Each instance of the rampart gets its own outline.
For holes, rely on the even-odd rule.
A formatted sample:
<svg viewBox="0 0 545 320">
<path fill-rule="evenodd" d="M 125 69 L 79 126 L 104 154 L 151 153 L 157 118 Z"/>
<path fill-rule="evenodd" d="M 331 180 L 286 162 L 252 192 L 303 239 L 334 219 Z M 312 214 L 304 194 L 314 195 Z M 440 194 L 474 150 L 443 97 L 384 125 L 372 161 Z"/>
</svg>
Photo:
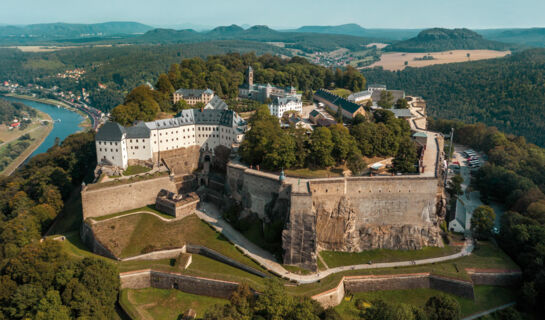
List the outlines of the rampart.
<svg viewBox="0 0 545 320">
<path fill-rule="evenodd" d="M 163 189 L 172 192 L 177 193 L 176 184 L 170 176 L 166 175 L 165 176 L 116 185 L 103 187 L 97 186 L 90 188 L 88 186 L 84 187 L 81 193 L 82 199 L 83 219 L 91 217 L 98 217 L 106 215 L 125 211 L 155 203 L 158 193 Z"/>
<path fill-rule="evenodd" d="M 231 161 L 227 167 L 226 192 L 235 200 L 239 201 L 245 210 L 255 213 L 266 222 L 270 219 L 284 218 L 285 225 L 282 235 L 282 244 L 284 251 L 283 263 L 316 270 L 316 251 L 321 250 L 328 250 L 354 252 L 379 248 L 394 249 L 420 249 L 426 246 L 443 246 L 438 225 L 443 216 L 443 191 L 438 179 L 434 175 L 422 176 L 416 175 L 330 178 L 324 179 L 298 179 L 288 177 L 281 181 L 277 175 L 255 170 Z"/>
<path fill-rule="evenodd" d="M 234 282 L 205 278 L 152 270 L 148 269 L 122 273 L 120 275 L 121 289 L 139 289 L 149 287 L 164 289 L 177 289 L 189 293 L 227 299 L 237 288 L 239 284 Z"/>
<path fill-rule="evenodd" d="M 363 292 L 389 290 L 406 290 L 422 288 L 433 289 L 473 300 L 475 297 L 473 285 L 471 282 L 437 276 L 429 273 L 417 273 L 413 274 L 376 275 L 362 276 L 344 276 L 336 287 L 327 291 L 312 296 L 312 299 L 317 301 L 324 307 L 332 307 L 338 305 L 344 297 L 346 292 L 352 293 Z"/>
</svg>

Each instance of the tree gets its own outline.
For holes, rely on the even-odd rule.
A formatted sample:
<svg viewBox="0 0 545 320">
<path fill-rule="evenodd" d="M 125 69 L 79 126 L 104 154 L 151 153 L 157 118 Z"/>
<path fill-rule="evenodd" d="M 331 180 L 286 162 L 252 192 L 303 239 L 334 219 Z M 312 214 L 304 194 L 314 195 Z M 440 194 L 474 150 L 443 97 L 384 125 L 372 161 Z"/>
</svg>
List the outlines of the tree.
<svg viewBox="0 0 545 320">
<path fill-rule="evenodd" d="M 380 99 L 378 103 L 377 102 L 378 106 L 379 106 L 385 109 L 391 109 L 394 104 L 394 98 L 393 94 L 390 91 L 384 90 L 382 92 L 381 90 Z"/>
<path fill-rule="evenodd" d="M 456 320 L 460 318 L 460 306 L 458 302 L 453 298 L 449 296 L 443 295 L 435 296 L 429 298 L 425 305 L 424 309 L 427 315 L 429 320 Z"/>
<path fill-rule="evenodd" d="M 413 141 L 410 138 L 406 137 L 400 141 L 398 149 L 395 157 L 392 162 L 393 166 L 393 170 L 396 172 L 408 173 L 412 173 L 416 171 L 416 167 L 415 167 L 417 159 L 416 147 Z"/>
<path fill-rule="evenodd" d="M 352 126 L 358 125 L 358 124 L 366 122 L 367 119 L 363 115 L 358 113 L 353 119 L 352 122 Z"/>
<path fill-rule="evenodd" d="M 460 195 L 463 193 L 461 184 L 463 183 L 463 178 L 460 174 L 456 174 L 455 176 L 450 179 L 448 183 L 447 190 L 451 196 Z"/>
<path fill-rule="evenodd" d="M 409 106 L 407 100 L 405 98 L 401 98 L 395 103 L 395 107 L 399 109 L 407 109 Z"/>
<path fill-rule="evenodd" d="M 156 87 L 158 91 L 170 96 L 175 90 L 166 74 L 161 74 L 158 79 L 157 84 L 156 82 Z"/>
<path fill-rule="evenodd" d="M 471 221 L 471 229 L 474 234 L 477 238 L 482 239 L 486 239 L 490 237 L 492 232 L 492 229 L 494 225 L 495 217 L 496 217 L 494 211 L 490 206 L 482 205 L 475 209 L 472 216 Z"/>
<path fill-rule="evenodd" d="M 275 279 L 268 279 L 266 288 L 263 292 L 257 299 L 255 307 L 255 312 L 268 320 L 282 320 L 288 315 L 293 305 L 293 299 L 286 294 L 284 287 L 281 282 Z"/>
<path fill-rule="evenodd" d="M 331 131 L 327 128 L 323 127 L 319 127 L 314 130 L 311 136 L 310 141 L 310 158 L 314 165 L 320 167 L 327 167 L 333 165 L 335 161 L 331 154 L 333 150 L 334 146 L 332 139 Z"/>
<path fill-rule="evenodd" d="M 334 147 L 333 145 L 332 155 L 335 159 L 339 163 L 347 159 L 348 155 L 353 151 L 355 146 L 355 142 L 348 129 L 344 125 L 340 124 L 338 124 L 328 127 L 331 133 L 331 137 Z"/>
<path fill-rule="evenodd" d="M 358 176 L 362 174 L 365 169 L 367 168 L 367 164 L 363 159 L 361 155 L 362 154 L 358 152 L 353 154 L 349 157 L 347 161 L 347 165 L 350 170 L 354 176 Z"/>
</svg>

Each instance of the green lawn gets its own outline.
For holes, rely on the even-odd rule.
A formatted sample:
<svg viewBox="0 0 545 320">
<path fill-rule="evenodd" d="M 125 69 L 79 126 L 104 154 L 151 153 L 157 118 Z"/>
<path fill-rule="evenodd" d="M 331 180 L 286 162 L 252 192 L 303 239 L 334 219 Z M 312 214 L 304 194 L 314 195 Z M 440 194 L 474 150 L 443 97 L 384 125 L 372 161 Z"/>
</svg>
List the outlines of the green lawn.
<svg viewBox="0 0 545 320">
<path fill-rule="evenodd" d="M 128 166 L 126 170 L 124 170 L 123 175 L 128 176 L 136 174 L 139 174 L 147 172 L 151 170 L 150 168 L 143 166 L 136 165 L 132 166 Z"/>
<path fill-rule="evenodd" d="M 450 255 L 460 251 L 462 247 L 446 246 L 442 248 L 438 247 L 425 247 L 420 250 L 398 250 L 380 249 L 361 252 L 357 253 L 328 251 L 321 251 L 320 254 L 326 263 L 330 268 L 349 265 L 365 264 L 372 260 L 373 263 L 386 262 L 407 261 L 438 257 Z"/>
<path fill-rule="evenodd" d="M 343 168 L 318 169 L 302 168 L 300 169 L 288 169 L 284 170 L 286 176 L 294 177 L 307 178 L 311 179 L 314 178 L 342 177 Z"/>
<path fill-rule="evenodd" d="M 110 181 L 91 184 L 87 185 L 87 190 L 90 190 L 89 191 L 107 187 L 119 185 L 132 183 L 134 182 L 157 178 L 163 176 L 168 175 L 169 173 L 165 171 L 163 172 L 156 172 L 152 174 L 148 174 L 144 175 L 131 177 L 127 179 L 118 179 Z"/>
<path fill-rule="evenodd" d="M 189 308 L 194 309 L 197 313 L 197 319 L 201 319 L 206 310 L 217 304 L 225 304 L 229 301 L 222 299 L 186 293 L 173 289 L 165 289 L 147 288 L 145 289 L 129 289 L 123 290 L 121 297 L 122 305 L 127 306 L 128 304 L 131 313 L 148 316 L 148 318 L 160 320 L 167 319 L 180 319 Z"/>
<path fill-rule="evenodd" d="M 156 209 L 155 210 L 155 205 L 149 205 L 144 207 L 143 207 L 112 214 L 98 217 L 93 217 L 92 219 L 96 221 L 102 221 L 110 219 L 116 217 L 121 216 L 132 213 L 139 212 L 151 212 L 156 214 L 166 219 L 173 219 L 176 217 L 169 215 L 168 215 Z"/>
<path fill-rule="evenodd" d="M 341 88 L 336 88 L 338 89 L 331 90 L 331 92 L 341 97 L 346 98 L 352 93 L 350 90 Z"/>
<path fill-rule="evenodd" d="M 515 292 L 510 288 L 506 287 L 484 286 L 475 286 L 476 301 L 452 295 L 446 294 L 440 291 L 431 289 L 393 290 L 355 293 L 352 299 L 345 298 L 340 305 L 335 308 L 345 320 L 360 319 L 359 315 L 359 311 L 355 306 L 356 299 L 363 299 L 370 303 L 376 299 L 381 299 L 388 302 L 410 304 L 416 306 L 423 307 L 430 297 L 442 294 L 448 295 L 456 299 L 459 303 L 464 317 L 472 314 L 499 306 L 516 300 Z"/>
</svg>

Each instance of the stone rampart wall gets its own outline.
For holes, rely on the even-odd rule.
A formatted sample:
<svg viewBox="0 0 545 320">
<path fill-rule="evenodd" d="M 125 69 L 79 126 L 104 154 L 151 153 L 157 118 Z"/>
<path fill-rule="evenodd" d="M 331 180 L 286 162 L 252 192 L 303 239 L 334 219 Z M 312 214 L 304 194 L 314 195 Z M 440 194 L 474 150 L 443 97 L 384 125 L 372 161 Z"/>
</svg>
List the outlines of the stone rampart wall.
<svg viewBox="0 0 545 320">
<path fill-rule="evenodd" d="M 327 308 L 333 307 L 339 305 L 342 301 L 345 295 L 345 281 L 340 281 L 338 285 L 334 288 L 330 290 L 324 292 L 311 297 L 312 299 L 317 301 L 322 307 Z"/>
<path fill-rule="evenodd" d="M 115 260 L 119 259 L 109 250 L 96 239 L 94 233 L 89 225 L 84 221 L 81 226 L 80 235 L 82 241 L 87 247 L 91 249 L 92 252 Z"/>
<path fill-rule="evenodd" d="M 156 162 L 158 158 L 166 164 L 173 174 L 178 175 L 190 174 L 198 168 L 200 156 L 200 146 L 191 146 L 189 147 L 170 150 L 153 153 L 153 158 Z"/>
<path fill-rule="evenodd" d="M 142 207 L 155 203 L 157 195 L 162 188 L 172 192 L 177 193 L 176 186 L 169 175 L 165 176 L 118 185 L 106 187 L 89 189 L 88 187 L 84 188 L 81 193 L 82 199 L 83 219 L 91 217 L 98 217 Z"/>
<path fill-rule="evenodd" d="M 188 253 L 199 254 L 207 257 L 221 262 L 255 275 L 265 278 L 268 275 L 255 269 L 247 266 L 206 247 L 198 245 L 194 245 L 188 244 L 186 247 Z"/>
<path fill-rule="evenodd" d="M 447 278 L 431 275 L 430 278 L 430 288 L 433 289 L 438 290 L 455 295 L 469 299 L 474 300 L 475 298 L 473 284 L 470 282 Z"/>
<path fill-rule="evenodd" d="M 122 273 L 120 275 L 121 289 L 140 289 L 148 287 L 152 287 L 162 289 L 177 289 L 188 293 L 213 297 L 228 299 L 232 293 L 239 285 L 239 283 L 199 277 L 188 276 L 174 273 L 162 272 L 148 269 Z"/>
<path fill-rule="evenodd" d="M 472 281 L 475 285 L 481 285 L 504 286 L 512 286 L 519 285 L 522 280 L 522 274 L 520 271 L 506 272 L 482 272 L 479 271 L 475 272 L 470 272 L 471 277 Z"/>
</svg>

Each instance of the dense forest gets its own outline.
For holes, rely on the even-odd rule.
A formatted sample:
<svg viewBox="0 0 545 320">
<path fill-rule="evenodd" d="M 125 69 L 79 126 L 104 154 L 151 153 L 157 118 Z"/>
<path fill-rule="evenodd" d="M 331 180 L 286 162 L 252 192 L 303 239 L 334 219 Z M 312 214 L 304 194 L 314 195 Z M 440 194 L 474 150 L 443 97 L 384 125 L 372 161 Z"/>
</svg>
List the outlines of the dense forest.
<svg viewBox="0 0 545 320">
<path fill-rule="evenodd" d="M 166 72 L 171 64 L 178 63 L 185 58 L 224 54 L 230 52 L 249 52 L 279 54 L 288 53 L 285 49 L 257 42 L 231 40 L 192 44 L 148 45 L 133 45 L 106 47 L 84 47 L 47 52 L 22 52 L 16 49 L 0 48 L 0 79 L 14 81 L 23 85 L 34 83 L 50 88 L 56 85 L 66 91 L 80 92 L 82 87 L 89 91 L 93 100 L 92 105 L 100 110 L 108 111 L 122 102 L 125 95 L 133 88 L 147 82 L 154 83 L 160 74 Z M 76 68 L 84 68 L 86 72 L 85 76 L 79 81 L 55 77 L 56 73 Z M 106 84 L 107 89 L 98 89 L 98 83 Z"/>
<path fill-rule="evenodd" d="M 429 125 L 430 129 L 446 133 L 450 132 L 450 128 L 455 128 L 454 141 L 484 151 L 488 157 L 488 162 L 477 173 L 473 185 L 480 191 L 483 201 L 495 200 L 504 203 L 508 210 L 502 217 L 500 233 L 497 239 L 499 245 L 522 267 L 524 282 L 519 295 L 519 304 L 524 310 L 542 315 L 545 311 L 545 305 L 541 302 L 545 301 L 545 203 L 545 149 L 526 142 L 525 138 L 505 134 L 492 127 L 488 127 L 483 124 L 473 124 L 469 125 L 458 121 L 448 120 L 430 120 Z"/>
<path fill-rule="evenodd" d="M 238 97 L 238 87 L 245 82 L 245 74 L 248 66 L 252 66 L 254 70 L 254 82 L 259 83 L 268 83 L 278 86 L 293 86 L 304 93 L 307 98 L 312 96 L 312 90 L 324 87 L 328 88 L 339 87 L 357 91 L 362 90 L 366 85 L 365 79 L 362 74 L 355 69 L 350 67 L 345 70 L 333 70 L 315 65 L 300 57 L 285 59 L 268 54 L 257 56 L 252 52 L 244 54 L 234 53 L 209 56 L 204 60 L 199 57 L 182 60 L 180 64 L 175 63 L 171 65 L 168 73 L 160 75 L 155 86 L 158 90 L 151 90 L 146 86 L 140 86 L 132 90 L 125 98 L 123 104 L 112 110 L 112 115 L 115 120 L 124 125 L 132 124 L 136 120 L 152 121 L 159 111 L 168 112 L 177 112 L 188 106 L 178 104 L 174 106 L 171 102 L 171 95 L 174 90 L 180 88 L 210 88 L 218 95 L 227 99 L 232 99 Z"/>
<path fill-rule="evenodd" d="M 389 88 L 403 89 L 409 94 L 422 96 L 428 103 L 428 114 L 445 119 L 457 119 L 469 123 L 482 122 L 490 126 L 494 126 L 505 132 L 525 136 L 529 141 L 545 147 L 545 111 L 543 107 L 545 99 L 545 49 L 533 49 L 514 54 L 506 58 L 430 66 L 423 68 L 408 68 L 403 71 L 393 72 L 376 69 L 366 70 L 364 73 L 369 82 L 385 83 Z"/>
<path fill-rule="evenodd" d="M 23 117 L 36 117 L 36 110 L 25 105 L 21 103 L 15 102 L 11 102 L 4 99 L 0 99 L 0 124 L 6 124 L 10 123 L 13 119 L 19 119 Z"/>
<path fill-rule="evenodd" d="M 407 120 L 397 119 L 391 111 L 377 110 L 374 115 L 374 121 L 370 121 L 360 115 L 355 118 L 350 129 L 341 124 L 337 124 L 330 127 L 317 127 L 309 136 L 305 129 L 292 128 L 288 130 L 281 129 L 277 118 L 270 115 L 268 107 L 261 107 L 251 118 L 249 123 L 251 128 L 246 134 L 239 150 L 242 160 L 250 165 L 260 166 L 266 169 L 273 170 L 296 168 L 323 168 L 346 163 L 355 176 L 361 174 L 367 167 L 361 155 L 370 157 L 377 156 L 395 156 L 393 163 L 394 172 L 406 173 L 415 172 L 415 165 L 417 161 L 417 153 L 415 144 L 410 138 L 410 130 Z"/>
<path fill-rule="evenodd" d="M 46 232 L 55 217 L 63 210 L 64 204 L 74 190 L 95 167 L 94 135 L 90 133 L 80 133 L 68 137 L 59 145 L 55 145 L 45 153 L 33 157 L 26 166 L 9 177 L 0 177 L 0 319 L 112 319 L 116 317 L 115 308 L 119 285 L 118 273 L 115 265 L 93 258 L 77 259 L 63 252 L 61 242 L 53 240 L 40 241 L 41 236 Z"/>
<path fill-rule="evenodd" d="M 508 48 L 507 44 L 502 43 L 485 39 L 479 34 L 468 29 L 454 29 L 432 28 L 420 32 L 416 37 L 406 40 L 397 42 L 385 48 L 386 51 L 409 52 L 436 52 L 443 51 L 468 49 L 466 50 L 479 49 L 504 50 Z"/>
</svg>

